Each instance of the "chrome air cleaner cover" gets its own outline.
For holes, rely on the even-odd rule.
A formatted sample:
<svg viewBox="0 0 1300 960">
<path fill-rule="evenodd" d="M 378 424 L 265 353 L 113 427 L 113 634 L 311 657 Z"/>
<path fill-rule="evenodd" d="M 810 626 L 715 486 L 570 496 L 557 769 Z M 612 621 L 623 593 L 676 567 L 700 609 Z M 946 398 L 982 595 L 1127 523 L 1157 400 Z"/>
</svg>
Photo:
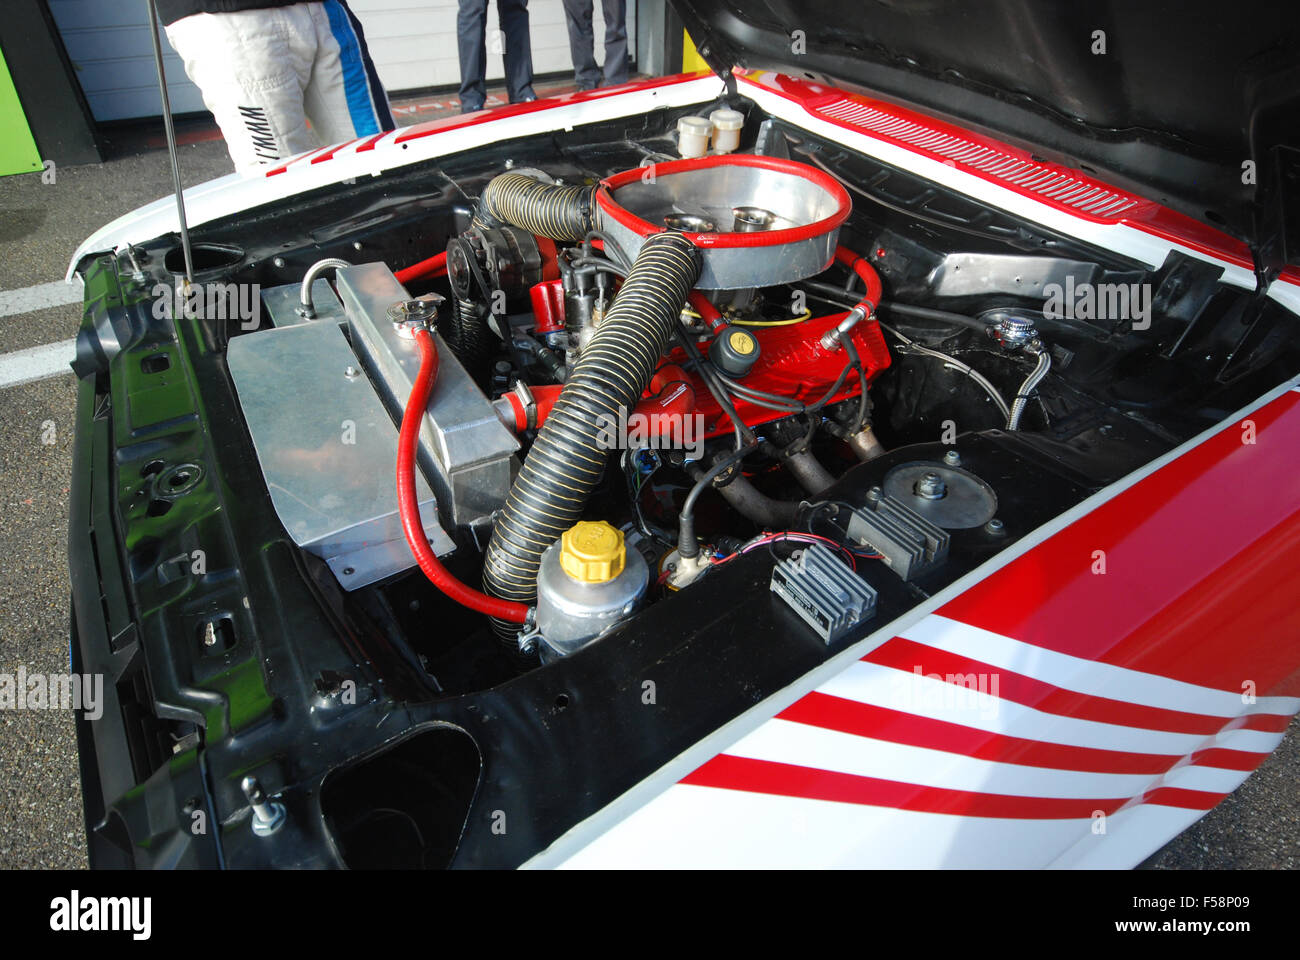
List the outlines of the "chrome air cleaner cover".
<svg viewBox="0 0 1300 960">
<path fill-rule="evenodd" d="M 668 229 L 680 229 L 701 251 L 703 264 L 697 287 L 706 290 L 747 289 L 797 281 L 820 273 L 830 265 L 837 244 L 839 229 L 851 210 L 851 202 L 844 188 L 833 178 L 813 166 L 767 156 L 734 154 L 656 163 L 617 174 L 603 181 L 596 193 L 596 217 L 600 227 L 618 242 L 629 257 L 635 257 L 646 237 Z M 691 232 L 691 226 L 714 226 L 710 232 Z"/>
</svg>

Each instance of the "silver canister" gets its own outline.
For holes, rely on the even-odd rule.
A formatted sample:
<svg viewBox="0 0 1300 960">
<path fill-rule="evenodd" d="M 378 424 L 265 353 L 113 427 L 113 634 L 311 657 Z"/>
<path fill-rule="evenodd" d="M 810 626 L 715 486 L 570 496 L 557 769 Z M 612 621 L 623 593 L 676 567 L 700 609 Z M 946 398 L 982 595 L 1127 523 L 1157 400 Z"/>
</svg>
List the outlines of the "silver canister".
<svg viewBox="0 0 1300 960">
<path fill-rule="evenodd" d="M 536 623 L 541 636 L 540 655 L 543 663 L 572 654 L 597 638 L 635 611 L 646 593 L 649 576 L 648 564 L 637 549 L 627 547 L 623 570 L 616 576 L 604 582 L 584 582 L 570 575 L 560 564 L 561 541 L 557 540 L 542 555 L 539 572 Z"/>
</svg>

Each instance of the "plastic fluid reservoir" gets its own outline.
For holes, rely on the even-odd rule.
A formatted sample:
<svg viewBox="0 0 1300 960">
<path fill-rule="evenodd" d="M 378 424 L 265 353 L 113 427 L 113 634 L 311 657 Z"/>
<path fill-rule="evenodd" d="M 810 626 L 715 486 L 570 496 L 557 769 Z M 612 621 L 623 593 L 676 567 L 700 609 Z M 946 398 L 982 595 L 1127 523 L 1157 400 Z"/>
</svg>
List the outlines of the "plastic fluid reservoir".
<svg viewBox="0 0 1300 960">
<path fill-rule="evenodd" d="M 696 158 L 705 156 L 708 152 L 709 140 L 712 129 L 711 122 L 701 117 L 690 116 L 679 119 L 677 124 L 679 153 L 684 158 Z"/>
<path fill-rule="evenodd" d="M 574 525 L 543 553 L 538 574 L 537 626 L 541 634 L 541 658 L 545 661 L 570 654 L 594 640 L 636 609 L 648 586 L 649 566 L 638 551 L 626 547 L 622 531 L 603 521 L 583 521 Z"/>
<path fill-rule="evenodd" d="M 732 109 L 720 108 L 711 113 L 709 119 L 712 128 L 713 150 L 716 154 L 724 154 L 733 152 L 739 147 L 741 131 L 744 125 L 744 115 L 740 112 Z"/>
</svg>

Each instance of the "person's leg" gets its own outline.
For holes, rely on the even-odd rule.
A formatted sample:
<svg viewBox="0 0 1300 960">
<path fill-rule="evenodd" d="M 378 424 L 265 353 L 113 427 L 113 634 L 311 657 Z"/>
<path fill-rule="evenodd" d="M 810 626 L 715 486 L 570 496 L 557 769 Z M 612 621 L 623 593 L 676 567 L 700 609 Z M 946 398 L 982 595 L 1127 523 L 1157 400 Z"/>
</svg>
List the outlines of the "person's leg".
<svg viewBox="0 0 1300 960">
<path fill-rule="evenodd" d="M 339 143 L 393 129 L 394 125 L 387 98 L 367 51 L 360 27 L 343 0 L 325 0 L 300 6 L 309 12 L 315 45 L 310 81 L 304 93 L 305 110 L 322 141 L 326 143 Z"/>
<path fill-rule="evenodd" d="M 194 14 L 166 27 L 168 39 L 183 61 L 187 76 L 200 88 L 205 105 L 218 122 L 235 167 L 243 173 L 317 147 L 319 143 L 307 125 L 302 92 L 309 75 L 310 60 L 304 60 L 295 43 L 291 7 L 216 14 Z"/>
<path fill-rule="evenodd" d="M 497 0 L 499 24 L 504 36 L 505 49 L 504 62 L 509 102 L 514 103 L 535 100 L 536 96 L 531 85 L 533 73 L 531 55 L 531 44 L 527 0 Z"/>
<path fill-rule="evenodd" d="M 563 0 L 563 4 L 571 52 L 571 57 L 575 70 L 575 82 L 580 90 L 593 89 L 599 85 L 601 73 L 594 57 L 593 0 Z"/>
<path fill-rule="evenodd" d="M 457 19 L 458 50 L 461 79 L 459 94 L 462 114 L 482 109 L 486 98 L 485 82 L 486 68 L 485 31 L 487 0 L 459 0 Z"/>
<path fill-rule="evenodd" d="M 603 70 L 604 84 L 608 86 L 625 83 L 629 80 L 627 50 L 626 13 L 626 0 L 602 0 L 602 9 L 604 21 L 604 61 Z"/>
</svg>

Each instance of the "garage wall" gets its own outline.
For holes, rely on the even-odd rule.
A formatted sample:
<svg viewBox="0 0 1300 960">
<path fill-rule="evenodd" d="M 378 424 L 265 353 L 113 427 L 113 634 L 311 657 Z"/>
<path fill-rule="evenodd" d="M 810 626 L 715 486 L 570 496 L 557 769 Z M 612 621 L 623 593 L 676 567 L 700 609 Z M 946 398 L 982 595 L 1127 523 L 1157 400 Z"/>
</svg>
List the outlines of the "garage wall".
<svg viewBox="0 0 1300 960">
<path fill-rule="evenodd" d="M 147 6 L 143 0 L 47 0 L 95 120 L 99 122 L 160 115 L 161 108 L 149 29 Z M 200 92 L 186 77 L 182 63 L 163 35 L 164 62 L 172 111 L 177 114 L 204 110 Z"/>
<path fill-rule="evenodd" d="M 371 53 L 383 83 L 390 92 L 456 84 L 460 80 L 456 41 L 457 0 L 347 0 L 363 25 Z M 531 0 L 529 6 L 531 42 L 534 73 L 538 75 L 573 70 L 561 0 Z M 497 24 L 495 2 L 488 10 L 488 79 L 504 78 L 503 58 L 493 52 L 493 30 Z M 603 61 L 603 23 L 600 0 L 593 0 L 598 63 Z M 630 0 L 628 14 L 629 49 L 635 51 L 635 0 Z"/>
<path fill-rule="evenodd" d="M 47 0 L 94 117 L 97 122 L 156 116 L 161 113 L 145 0 Z M 457 0 L 349 0 L 349 5 L 362 22 L 372 56 L 384 85 L 392 92 L 460 83 L 455 33 Z M 531 0 L 529 6 L 534 72 L 540 74 L 572 70 L 561 0 Z M 199 90 L 186 79 L 182 65 L 163 35 L 164 60 L 173 112 L 184 113 L 204 110 Z M 504 77 L 502 56 L 492 53 L 496 13 L 494 2 L 489 8 L 488 79 Z M 603 60 L 600 0 L 594 0 L 598 62 Z M 635 51 L 635 0 L 628 11 L 629 46 Z"/>
</svg>

